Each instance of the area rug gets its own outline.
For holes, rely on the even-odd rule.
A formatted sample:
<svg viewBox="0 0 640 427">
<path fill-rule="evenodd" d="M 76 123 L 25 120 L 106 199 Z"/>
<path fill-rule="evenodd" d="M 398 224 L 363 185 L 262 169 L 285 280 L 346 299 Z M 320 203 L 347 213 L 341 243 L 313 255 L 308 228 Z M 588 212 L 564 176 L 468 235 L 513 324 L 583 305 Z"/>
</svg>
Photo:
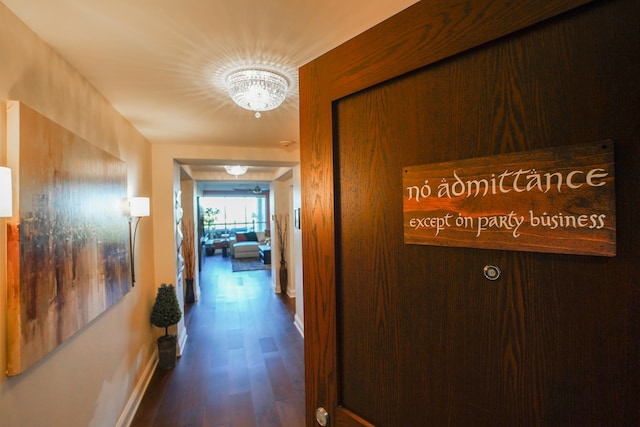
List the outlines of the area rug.
<svg viewBox="0 0 640 427">
<path fill-rule="evenodd" d="M 245 271 L 260 270 L 271 270 L 271 264 L 263 264 L 259 258 L 239 258 L 241 259 L 232 258 L 232 271 L 235 272 Z"/>
</svg>

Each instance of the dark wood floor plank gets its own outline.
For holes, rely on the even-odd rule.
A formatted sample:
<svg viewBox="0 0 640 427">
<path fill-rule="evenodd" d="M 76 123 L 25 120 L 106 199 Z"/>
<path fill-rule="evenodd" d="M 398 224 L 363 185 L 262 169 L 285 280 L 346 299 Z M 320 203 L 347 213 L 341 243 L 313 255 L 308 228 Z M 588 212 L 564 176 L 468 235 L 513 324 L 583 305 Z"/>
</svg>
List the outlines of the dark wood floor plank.
<svg viewBox="0 0 640 427">
<path fill-rule="evenodd" d="M 271 337 L 260 338 L 260 346 L 263 353 L 267 353 L 274 352 L 278 350 L 275 340 Z"/>
<path fill-rule="evenodd" d="M 229 396 L 227 384 L 228 382 L 228 374 L 226 370 L 220 370 L 207 376 L 203 374 L 208 382 L 206 406 L 204 412 L 206 421 L 212 423 L 216 426 L 230 425 L 232 408 L 229 402 Z"/>
<path fill-rule="evenodd" d="M 250 391 L 246 392 L 230 395 L 229 401 L 231 406 L 232 426 L 235 427 L 252 427 L 256 426 L 254 409 Z"/>
<path fill-rule="evenodd" d="M 268 373 L 264 364 L 253 367 L 250 371 L 252 396 L 257 425 L 262 427 L 271 426 L 280 426 L 280 420 L 276 410 L 275 401 Z"/>
<path fill-rule="evenodd" d="M 288 400 L 282 401 L 277 402 L 277 411 L 283 427 L 296 426 L 304 427 L 304 419 L 305 415 L 303 406 L 302 408 L 296 398 L 292 400 Z"/>
<path fill-rule="evenodd" d="M 201 275 L 202 294 L 199 301 L 185 308 L 185 321 L 188 333 L 187 345 L 175 368 L 170 371 L 156 370 L 132 423 L 132 427 L 196 426 L 211 427 L 300 427 L 304 425 L 304 365 L 303 340 L 293 323 L 296 300 L 273 293 L 270 271 L 231 272 L 230 258 L 215 255 L 206 258 Z"/>
<path fill-rule="evenodd" d="M 281 401 L 279 400 L 295 399 L 297 395 L 293 387 L 288 373 L 281 359 L 278 354 L 270 354 L 265 356 L 265 361 L 275 399 Z"/>
</svg>

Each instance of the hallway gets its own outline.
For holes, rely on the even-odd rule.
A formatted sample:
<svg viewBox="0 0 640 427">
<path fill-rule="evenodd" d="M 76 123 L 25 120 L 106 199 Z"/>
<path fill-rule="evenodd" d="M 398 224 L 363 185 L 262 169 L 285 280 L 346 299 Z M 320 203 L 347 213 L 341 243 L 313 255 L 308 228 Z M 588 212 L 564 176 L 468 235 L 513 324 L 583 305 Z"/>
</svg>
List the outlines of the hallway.
<svg viewBox="0 0 640 427">
<path fill-rule="evenodd" d="M 136 427 L 175 427 L 179 426 L 238 427 L 267 426 L 296 427 L 304 425 L 304 369 L 303 340 L 293 323 L 295 299 L 285 298 L 271 291 L 271 274 L 269 270 L 232 273 L 230 259 L 217 254 L 206 258 L 201 273 L 201 296 L 199 301 L 186 308 L 185 318 L 188 336 L 187 345 L 175 368 L 170 371 L 156 370 L 131 426 Z"/>
</svg>

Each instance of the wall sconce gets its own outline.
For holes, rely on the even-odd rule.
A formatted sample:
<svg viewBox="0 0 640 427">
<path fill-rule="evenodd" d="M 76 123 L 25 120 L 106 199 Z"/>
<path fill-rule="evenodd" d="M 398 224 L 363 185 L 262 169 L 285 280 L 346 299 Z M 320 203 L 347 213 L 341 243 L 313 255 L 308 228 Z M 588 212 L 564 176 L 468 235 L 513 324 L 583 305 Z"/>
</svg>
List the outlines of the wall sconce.
<svg viewBox="0 0 640 427">
<path fill-rule="evenodd" d="M 0 167 L 0 217 L 12 217 L 12 190 L 11 169 L 4 167 Z"/>
<path fill-rule="evenodd" d="M 129 199 L 129 235 L 130 257 L 132 281 L 132 288 L 135 284 L 135 276 L 134 267 L 135 263 L 134 258 L 134 251 L 137 229 L 141 217 L 146 217 L 150 215 L 150 201 L 148 197 L 134 197 Z"/>
</svg>

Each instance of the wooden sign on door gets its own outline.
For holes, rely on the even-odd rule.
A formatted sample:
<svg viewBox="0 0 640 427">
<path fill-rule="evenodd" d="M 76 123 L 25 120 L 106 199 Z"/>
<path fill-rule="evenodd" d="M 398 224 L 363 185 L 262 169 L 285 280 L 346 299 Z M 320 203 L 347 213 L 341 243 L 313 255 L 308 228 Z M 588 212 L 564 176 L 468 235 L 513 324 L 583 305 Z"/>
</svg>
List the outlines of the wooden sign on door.
<svg viewBox="0 0 640 427">
<path fill-rule="evenodd" d="M 433 164 L 405 167 L 403 173 L 404 240 L 406 244 L 430 245 L 605 256 L 616 256 L 616 246 L 614 142 L 608 140 L 585 144 L 559 147 Z"/>
</svg>

